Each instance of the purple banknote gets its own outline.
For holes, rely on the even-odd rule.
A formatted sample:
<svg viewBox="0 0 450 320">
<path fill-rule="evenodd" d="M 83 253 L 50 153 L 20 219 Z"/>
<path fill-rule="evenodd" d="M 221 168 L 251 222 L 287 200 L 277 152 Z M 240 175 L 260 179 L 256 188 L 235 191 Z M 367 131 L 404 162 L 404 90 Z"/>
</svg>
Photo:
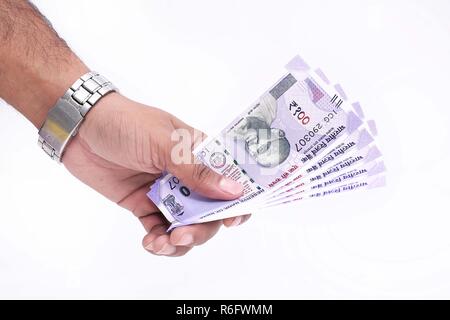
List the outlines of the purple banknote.
<svg viewBox="0 0 450 320">
<path fill-rule="evenodd" d="M 213 170 L 242 183 L 245 188 L 245 193 L 240 199 L 229 201 L 210 200 L 192 192 L 176 177 L 169 174 L 158 180 L 152 187 L 148 195 L 174 227 L 219 218 L 225 211 L 229 215 L 248 207 L 263 195 L 279 189 L 294 179 L 312 163 L 333 149 L 336 144 L 358 131 L 363 123 L 336 88 L 328 85 L 316 74 L 303 67 L 301 58 L 295 58 L 295 67 L 262 95 L 240 115 L 233 120 L 217 135 L 207 140 L 194 150 L 194 155 Z"/>
</svg>

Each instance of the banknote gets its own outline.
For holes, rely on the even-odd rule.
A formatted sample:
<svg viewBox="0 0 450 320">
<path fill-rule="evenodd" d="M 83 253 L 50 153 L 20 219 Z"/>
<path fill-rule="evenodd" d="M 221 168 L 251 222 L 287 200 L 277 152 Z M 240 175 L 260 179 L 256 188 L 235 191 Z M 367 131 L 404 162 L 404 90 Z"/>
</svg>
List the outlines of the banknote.
<svg viewBox="0 0 450 320">
<path fill-rule="evenodd" d="M 157 180 L 148 193 L 148 197 L 156 204 L 171 225 L 171 229 L 179 226 L 221 219 L 251 212 L 251 209 L 282 204 L 336 194 L 346 191 L 367 189 L 383 185 L 384 179 L 384 170 L 379 170 L 378 174 L 374 175 L 375 169 L 371 167 L 381 155 L 375 143 L 376 127 L 374 120 L 364 121 L 364 114 L 359 103 L 349 103 L 347 97 L 340 84 L 331 85 L 327 77 L 320 69 L 312 70 L 298 55 L 287 64 L 287 73 L 216 135 L 211 136 L 193 151 L 195 157 L 216 172 L 241 183 L 244 187 L 244 195 L 237 200 L 225 201 L 212 200 L 201 196 L 190 190 L 175 176 L 168 174 Z"/>
<path fill-rule="evenodd" d="M 252 203 L 253 209 L 258 208 L 263 208 L 267 203 L 275 200 L 279 200 L 293 192 L 301 190 L 305 185 L 320 182 L 325 179 L 329 179 L 348 171 L 356 167 L 369 164 L 373 161 L 380 159 L 382 155 L 378 148 L 373 142 L 373 138 L 365 130 L 359 131 L 354 134 L 349 135 L 351 141 L 355 141 L 355 151 L 347 153 L 345 151 L 354 147 L 349 144 L 347 138 L 343 143 L 337 144 L 340 148 L 333 148 L 331 155 L 337 159 L 328 162 L 325 160 L 330 158 L 330 152 L 312 165 L 306 166 L 306 169 L 293 180 L 275 192 L 270 192 L 267 196 Z M 213 216 L 204 218 L 204 222 L 215 220 L 218 218 L 223 219 L 235 216 L 237 213 L 233 211 L 224 211 Z M 242 207 L 240 213 L 244 212 Z M 251 212 L 250 208 L 247 212 Z"/>
<path fill-rule="evenodd" d="M 297 183 L 304 183 L 304 180 L 309 176 L 318 174 L 337 164 L 341 160 L 345 157 L 358 153 L 364 157 L 366 147 L 374 142 L 373 135 L 365 129 L 360 129 L 346 137 L 341 143 L 339 143 L 329 152 L 311 165 L 307 166 L 303 173 L 298 175 L 294 180 L 286 184 L 275 192 L 273 192 L 264 199 L 260 199 L 263 201 L 276 197 L 294 188 Z"/>
<path fill-rule="evenodd" d="M 217 135 L 207 140 L 194 151 L 195 156 L 217 172 L 242 183 L 245 187 L 245 192 L 242 198 L 232 201 L 212 201 L 192 192 L 176 177 L 168 175 L 157 181 L 152 187 L 148 195 L 158 206 L 169 221 L 173 222 L 175 226 L 200 222 L 205 218 L 220 214 L 225 211 L 231 212 L 243 204 L 248 204 L 263 193 L 279 187 L 293 179 L 306 164 L 332 149 L 333 144 L 356 131 L 362 124 L 361 120 L 345 102 L 334 88 L 328 86 L 316 75 L 306 70 L 296 70 L 295 74 L 289 73 L 284 76 L 273 86 L 262 95 L 241 114 L 232 121 Z"/>
<path fill-rule="evenodd" d="M 304 193 L 299 194 L 280 201 L 256 208 L 258 210 L 274 207 L 278 207 L 303 201 L 310 200 L 318 199 L 318 198 L 334 196 L 354 191 L 360 191 L 378 188 L 386 186 L 386 174 L 376 174 L 378 175 L 360 177 L 359 179 L 352 179 L 351 181 L 328 188 L 321 190 L 304 194 Z"/>
<path fill-rule="evenodd" d="M 335 147 L 324 156 L 318 158 L 314 164 L 301 168 L 296 177 L 282 186 L 274 189 L 261 195 L 251 205 L 255 208 L 264 207 L 266 202 L 283 196 L 287 191 L 295 190 L 300 186 L 306 185 L 304 178 L 315 174 L 312 178 L 316 177 L 323 172 L 325 176 L 335 173 L 342 168 L 354 165 L 359 165 L 361 162 L 366 163 L 381 156 L 376 147 L 374 138 L 377 134 L 376 124 L 374 120 L 369 120 L 364 122 L 360 128 L 347 136 L 339 143 L 335 143 Z M 213 216 L 204 218 L 204 222 L 212 220 L 228 218 L 239 214 L 232 211 L 224 211 Z M 359 102 L 352 102 L 352 108 L 363 121 L 364 115 Z M 344 100 L 348 99 L 340 83 L 333 86 L 341 95 Z M 323 72 L 317 69 L 315 73 L 319 75 L 327 83 L 329 83 Z M 333 169 L 331 173 L 327 170 L 334 166 L 338 166 L 338 169 Z M 364 148 L 370 144 L 372 148 Z"/>
<path fill-rule="evenodd" d="M 377 133 L 375 122 L 371 120 L 363 123 L 361 132 L 355 132 L 346 138 L 346 141 L 337 146 L 322 159 L 318 161 L 304 172 L 300 173 L 293 179 L 277 190 L 273 190 L 270 194 L 266 194 L 258 199 L 259 202 L 265 202 L 267 197 L 273 198 L 279 194 L 296 187 L 297 184 L 303 184 L 303 177 L 307 175 L 314 170 L 323 169 L 323 166 L 330 166 L 336 164 L 336 161 L 342 156 L 355 152 L 355 148 L 359 150 L 369 143 L 374 143 L 373 137 L 375 137 Z M 285 66 L 288 71 L 293 73 L 306 70 L 310 71 L 311 69 L 307 63 L 298 56 L 296 56 Z M 364 114 L 359 102 L 354 102 L 351 104 L 353 109 L 361 120 L 364 120 Z M 332 85 L 331 84 L 324 72 L 320 69 L 316 69 L 314 72 L 321 80 L 328 85 Z M 338 83 L 333 86 L 344 101 L 348 100 L 347 96 L 342 86 Z"/>
<path fill-rule="evenodd" d="M 281 176 L 274 180 L 265 180 L 262 178 L 267 178 L 272 179 L 273 176 L 277 176 L 277 172 L 266 168 L 262 168 L 260 165 L 252 163 L 247 158 L 243 158 L 240 162 L 239 155 L 248 156 L 248 153 L 243 152 L 244 146 L 243 142 L 240 145 L 235 137 L 234 141 L 228 141 L 229 150 L 225 149 L 224 153 L 229 153 L 230 149 L 234 159 L 238 159 L 238 163 L 247 172 L 260 184 L 262 184 L 265 188 L 269 187 L 271 192 L 270 193 L 274 192 L 279 188 L 283 186 L 282 181 L 286 179 Z M 213 161 L 205 161 L 210 155 L 215 160 L 214 155 L 220 154 L 224 150 L 221 150 L 226 143 L 224 143 L 218 139 L 215 139 L 214 143 L 210 143 L 207 148 L 200 148 L 202 150 L 196 154 L 210 167 L 215 167 Z M 237 130 L 234 128 L 238 125 L 240 130 L 249 126 L 248 121 L 242 121 L 242 117 L 234 122 L 232 126 L 233 127 L 227 131 Z M 361 125 L 362 122 L 352 113 L 353 123 L 358 124 L 350 130 L 345 131 L 341 137 L 345 137 L 349 133 L 354 132 L 353 129 Z M 295 171 L 301 171 L 305 167 L 296 165 L 294 169 L 290 170 L 282 170 L 283 175 L 288 171 L 290 172 L 291 177 L 285 180 L 288 181 L 294 177 Z M 336 101 L 337 105 L 342 104 L 342 100 L 335 94 L 329 101 Z M 308 155 L 302 159 L 302 164 L 313 159 L 314 158 Z M 292 163 L 296 164 L 299 162 L 293 161 L 287 161 L 288 164 Z M 256 111 L 254 114 L 250 114 L 250 116 L 259 116 Z M 237 148 L 237 150 L 242 152 L 233 152 L 233 148 Z M 226 175 L 226 171 L 217 171 L 220 173 Z M 240 140 L 245 140 L 241 133 Z M 298 61 L 299 57 L 293 59 L 293 61 Z M 264 198 L 264 194 L 257 198 Z M 298 142 L 304 143 L 301 138 Z M 245 148 L 250 149 L 246 144 Z M 277 182 L 279 186 L 274 186 Z M 306 137 L 308 141 L 310 137 Z M 220 218 L 218 214 L 217 218 Z M 256 166 L 256 173 L 255 169 Z"/>
<path fill-rule="evenodd" d="M 311 185 L 305 190 L 298 187 L 299 191 L 293 192 L 286 196 L 269 202 L 256 204 L 253 210 L 260 210 L 273 207 L 278 207 L 302 201 L 317 199 L 318 198 L 334 196 L 347 193 L 353 191 L 359 191 L 384 187 L 386 184 L 386 168 L 383 161 L 375 161 L 361 168 L 355 169 L 342 173 L 337 177 L 331 178 L 321 183 Z M 224 218 L 232 217 L 238 215 L 249 213 L 242 211 L 229 215 L 224 215 Z M 213 221 L 214 219 L 205 218 L 203 222 Z"/>
<path fill-rule="evenodd" d="M 360 166 L 358 165 L 369 163 L 382 157 L 382 154 L 378 147 L 378 146 L 372 144 L 359 151 L 341 160 L 337 163 L 323 171 L 319 173 L 315 174 L 309 175 L 306 180 L 313 182 L 322 180 L 335 175 L 350 168 Z"/>
<path fill-rule="evenodd" d="M 263 201 L 259 201 L 253 204 L 253 210 L 261 209 L 268 206 L 271 206 L 275 203 L 284 203 L 283 199 L 288 197 L 292 198 L 292 194 L 299 194 L 304 193 L 304 188 L 311 187 L 315 185 L 330 184 L 329 182 L 325 183 L 327 181 L 333 180 L 336 176 L 342 175 L 340 176 L 354 177 L 359 176 L 353 173 L 361 169 L 361 172 L 368 171 L 370 175 L 384 173 L 386 170 L 384 164 L 375 167 L 376 161 L 381 161 L 382 154 L 376 145 L 370 144 L 363 148 L 356 153 L 345 158 L 334 164 L 323 171 L 316 172 L 312 174 L 301 176 L 295 182 L 290 185 L 282 192 L 271 197 L 264 198 Z M 225 211 L 213 217 L 205 217 L 202 222 L 206 222 L 215 220 L 219 217 L 223 219 L 235 216 L 239 213 L 247 213 L 252 211 L 250 210 L 242 210 L 238 212 L 230 211 Z M 343 178 L 342 178 L 342 180 L 348 180 Z M 382 168 L 380 172 L 378 170 Z"/>
<path fill-rule="evenodd" d="M 349 183 L 353 180 L 361 180 L 361 178 L 371 177 L 377 175 L 385 174 L 386 168 L 383 161 L 373 161 L 359 166 L 350 170 L 347 170 L 343 173 L 336 174 L 319 181 L 310 182 L 306 182 L 297 185 L 292 189 L 277 197 L 271 198 L 260 207 L 270 206 L 281 203 L 287 200 L 293 199 L 293 197 L 302 196 L 324 191 L 335 187 L 345 183 Z"/>
</svg>

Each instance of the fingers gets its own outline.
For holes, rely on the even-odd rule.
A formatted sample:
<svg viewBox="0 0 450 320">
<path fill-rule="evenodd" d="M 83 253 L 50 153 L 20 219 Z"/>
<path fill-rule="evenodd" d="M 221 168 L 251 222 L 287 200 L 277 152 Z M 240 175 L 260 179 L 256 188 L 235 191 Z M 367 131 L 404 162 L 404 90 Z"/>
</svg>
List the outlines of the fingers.
<svg viewBox="0 0 450 320">
<path fill-rule="evenodd" d="M 125 206 L 126 204 L 131 205 L 133 213 L 138 217 L 147 233 L 143 240 L 143 245 L 146 250 L 154 254 L 172 256 L 181 256 L 188 252 L 192 248 L 188 247 L 175 247 L 170 244 L 170 238 L 166 231 L 169 227 L 166 221 L 161 214 L 153 204 L 154 203 L 149 204 L 148 198 L 144 197 L 146 193 L 136 193 L 133 197 L 129 197 L 122 205 Z M 145 210 L 149 211 L 144 215 Z M 138 204 L 136 204 L 136 200 L 139 200 Z"/>
<path fill-rule="evenodd" d="M 182 227 L 174 229 L 170 235 L 166 231 L 168 227 L 166 224 L 160 224 L 153 226 L 143 240 L 143 245 L 146 250 L 157 255 L 170 256 L 174 257 L 183 255 L 193 248 L 195 246 L 203 244 L 215 235 L 220 228 L 221 224 L 221 220 L 207 223 Z"/>
<path fill-rule="evenodd" d="M 215 221 L 207 223 L 187 226 L 176 228 L 169 234 L 167 231 L 169 225 L 159 211 L 138 217 L 148 234 L 143 238 L 143 245 L 146 250 L 156 255 L 173 256 L 180 256 L 186 254 L 194 246 L 203 244 L 215 235 L 222 225 L 222 221 Z M 148 209 L 154 209 L 153 207 Z"/>
<path fill-rule="evenodd" d="M 177 256 L 181 256 L 187 253 L 192 248 L 185 246 L 175 246 L 170 243 L 170 235 L 166 231 L 168 227 L 166 224 L 161 224 L 153 227 L 148 234 L 144 237 L 143 241 L 143 245 L 145 249 L 151 253 L 156 255 L 176 257 Z"/>
<path fill-rule="evenodd" d="M 165 225 L 165 222 L 160 213 L 153 213 L 151 214 L 146 215 L 148 216 L 140 217 L 139 219 L 144 227 L 144 228 L 148 234 L 155 226 L 161 225 Z M 167 231 L 167 226 L 166 229 Z"/>
<path fill-rule="evenodd" d="M 236 226 L 241 225 L 251 218 L 251 214 L 246 214 L 248 215 L 245 215 L 229 218 L 223 220 L 223 224 L 227 227 L 232 227 Z"/>
<path fill-rule="evenodd" d="M 176 161 L 173 158 L 166 162 L 166 169 L 182 181 L 189 189 L 209 198 L 225 200 L 230 200 L 235 199 L 241 196 L 243 191 L 243 186 L 240 184 L 215 172 L 195 159 L 189 151 L 190 157 L 185 159 L 190 161 Z M 202 132 L 195 129 L 178 119 L 174 117 L 171 120 L 176 130 L 187 130 L 189 138 L 185 142 L 190 150 L 194 148 L 196 144 L 203 140 L 206 136 Z M 180 132 L 180 137 L 184 136 Z"/>
<path fill-rule="evenodd" d="M 156 255 L 176 257 L 184 255 L 195 246 L 201 245 L 211 239 L 217 233 L 221 226 L 223 221 L 214 221 L 206 223 L 186 226 L 177 228 L 170 233 L 167 233 L 168 225 L 162 221 L 161 215 L 152 214 L 140 219 L 146 229 L 149 233 L 143 238 L 143 245 L 146 250 Z M 251 214 L 225 219 L 222 224 L 228 227 L 240 225 L 244 223 L 249 219 Z"/>
<path fill-rule="evenodd" d="M 207 223 L 187 226 L 177 228 L 169 234 L 166 231 L 168 227 L 166 223 L 161 223 L 155 218 L 150 216 L 141 218 L 142 223 L 149 233 L 143 238 L 143 246 L 150 252 L 158 255 L 171 256 L 178 256 L 183 255 L 189 251 L 194 246 L 203 244 L 214 236 L 218 231 L 222 225 L 222 221 L 215 221 Z M 173 160 L 173 154 L 178 154 L 172 150 L 165 154 L 170 154 L 170 158 L 165 161 L 164 168 L 178 178 L 182 183 L 186 187 L 191 191 L 212 199 L 233 200 L 243 195 L 243 186 L 240 184 L 215 172 L 204 165 L 194 161 L 193 157 L 190 161 L 182 162 Z M 187 129 L 195 139 L 190 139 L 189 147 L 192 149 L 193 141 L 197 141 L 195 132 L 195 130 L 179 120 L 175 118 L 172 121 L 176 129 Z M 238 218 L 237 224 L 241 223 L 248 219 L 248 216 Z M 227 220 L 226 223 L 231 226 L 235 220 Z"/>
<path fill-rule="evenodd" d="M 222 221 L 214 221 L 208 223 L 192 225 L 177 228 L 173 230 L 170 236 L 170 243 L 176 246 L 188 246 L 190 247 L 200 245 L 204 243 L 213 237 L 218 231 L 222 225 Z"/>
<path fill-rule="evenodd" d="M 235 199 L 241 196 L 243 192 L 243 187 L 241 184 L 221 175 L 216 173 L 204 165 L 197 163 L 195 164 L 181 164 L 172 166 L 169 171 L 181 180 L 190 190 L 212 199 L 230 200 Z"/>
<path fill-rule="evenodd" d="M 146 194 L 149 189 L 149 184 L 145 183 L 140 187 L 129 194 L 121 200 L 117 202 L 118 205 L 131 211 L 135 216 L 139 218 L 147 216 L 151 213 L 159 213 L 159 210 L 153 202 L 148 198 Z"/>
</svg>

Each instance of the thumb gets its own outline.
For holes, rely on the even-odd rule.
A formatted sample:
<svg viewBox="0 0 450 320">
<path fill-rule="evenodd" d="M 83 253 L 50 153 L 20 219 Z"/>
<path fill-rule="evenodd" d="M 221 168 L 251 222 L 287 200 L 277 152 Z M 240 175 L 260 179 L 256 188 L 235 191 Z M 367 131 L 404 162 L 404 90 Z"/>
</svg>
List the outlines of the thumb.
<svg viewBox="0 0 450 320">
<path fill-rule="evenodd" d="M 174 165 L 168 170 L 174 175 L 182 181 L 190 190 L 212 199 L 231 200 L 242 196 L 243 192 L 243 185 L 231 179 L 221 175 L 215 172 L 203 164 L 197 163 L 192 164 L 184 164 Z"/>
</svg>

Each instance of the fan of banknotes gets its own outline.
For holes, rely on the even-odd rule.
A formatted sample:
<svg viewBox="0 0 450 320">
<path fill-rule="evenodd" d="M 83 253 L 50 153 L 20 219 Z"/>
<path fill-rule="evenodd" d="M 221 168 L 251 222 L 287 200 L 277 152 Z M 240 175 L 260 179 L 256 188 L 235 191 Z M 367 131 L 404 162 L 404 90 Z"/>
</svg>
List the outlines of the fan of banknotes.
<svg viewBox="0 0 450 320">
<path fill-rule="evenodd" d="M 380 151 L 375 140 L 377 133 L 375 121 L 365 119 L 360 103 L 347 101 L 347 97 L 341 85 L 331 83 L 321 69 L 311 69 L 300 56 L 296 56 L 286 66 L 286 74 L 215 136 L 210 137 L 193 150 L 195 157 L 213 170 L 243 184 L 245 192 L 241 198 L 229 201 L 211 200 L 192 192 L 175 176 L 168 174 L 157 180 L 148 192 L 148 196 L 158 207 L 171 224 L 170 229 L 180 226 L 228 218 L 250 212 L 254 213 L 261 208 L 278 206 L 326 197 L 345 192 L 370 189 L 385 186 L 385 168 Z"/>
</svg>

